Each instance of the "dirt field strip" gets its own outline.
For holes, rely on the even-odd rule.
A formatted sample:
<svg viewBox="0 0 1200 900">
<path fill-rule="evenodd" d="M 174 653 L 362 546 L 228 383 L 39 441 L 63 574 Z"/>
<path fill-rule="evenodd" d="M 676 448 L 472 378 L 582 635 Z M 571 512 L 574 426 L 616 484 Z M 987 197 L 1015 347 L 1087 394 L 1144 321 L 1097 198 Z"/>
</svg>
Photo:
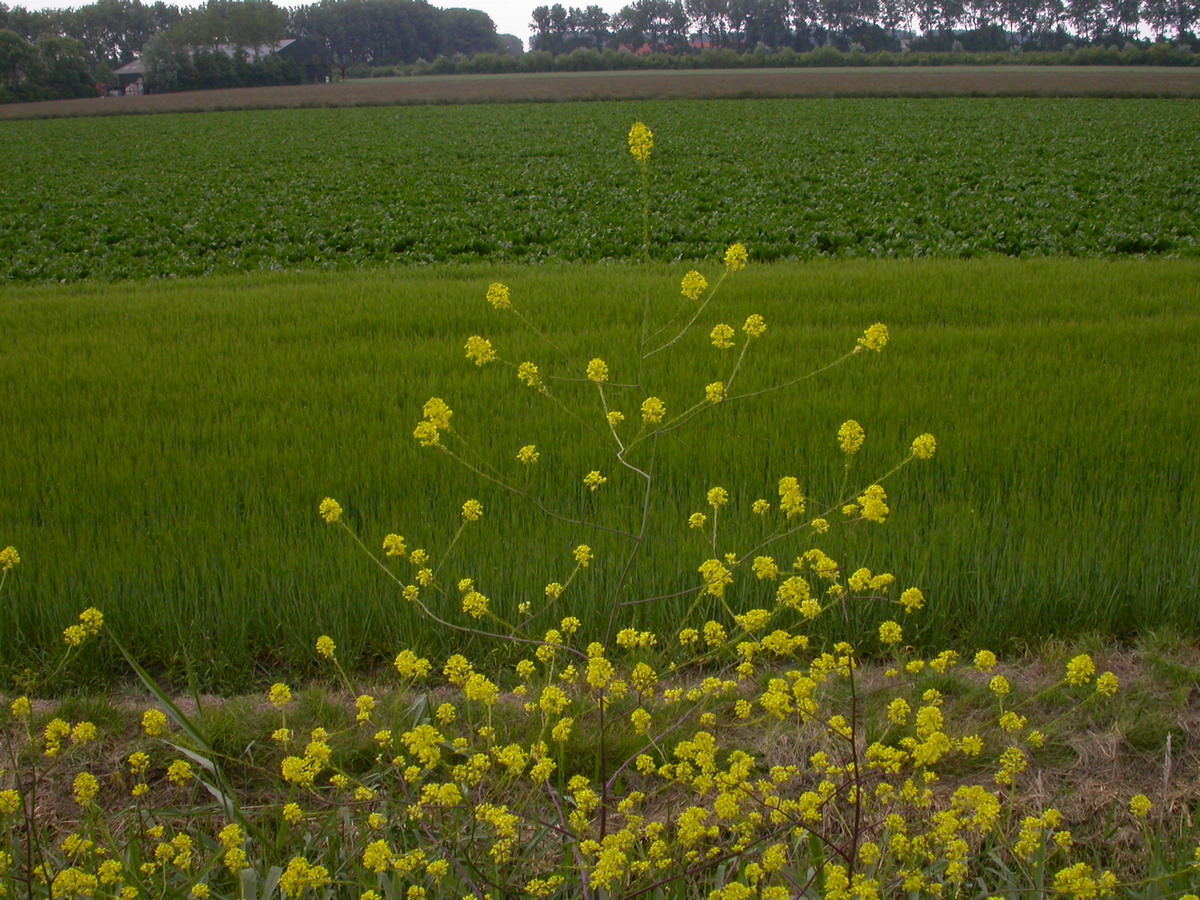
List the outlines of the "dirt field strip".
<svg viewBox="0 0 1200 900">
<path fill-rule="evenodd" d="M 687 99 L 691 98 L 881 96 L 1039 96 L 1200 97 L 1200 68 L 1005 66 L 960 66 L 920 68 L 822 68 L 729 70 L 643 71 L 436 76 L 354 80 L 342 83 L 217 90 L 133 97 L 51 101 L 0 106 L 0 118 L 36 118 L 264 108 L 459 103 L 533 102 L 612 99 Z"/>
</svg>

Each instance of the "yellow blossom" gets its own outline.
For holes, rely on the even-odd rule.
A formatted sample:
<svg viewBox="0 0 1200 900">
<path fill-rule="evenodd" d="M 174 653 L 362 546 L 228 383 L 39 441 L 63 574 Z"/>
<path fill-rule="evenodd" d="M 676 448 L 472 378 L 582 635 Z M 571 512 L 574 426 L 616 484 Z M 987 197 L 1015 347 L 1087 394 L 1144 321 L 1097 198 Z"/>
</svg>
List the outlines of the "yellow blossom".
<svg viewBox="0 0 1200 900">
<path fill-rule="evenodd" d="M 527 386 L 533 388 L 541 388 L 542 382 L 538 367 L 533 362 L 525 361 L 518 365 L 516 374 L 518 379 Z"/>
<path fill-rule="evenodd" d="M 382 543 L 382 548 L 386 556 L 393 557 L 399 557 L 404 556 L 407 550 L 404 538 L 397 534 L 392 533 L 385 536 Z"/>
<path fill-rule="evenodd" d="M 707 522 L 707 516 L 703 513 L 697 512 L 690 515 L 688 519 L 688 526 L 692 529 L 703 529 Z"/>
<path fill-rule="evenodd" d="M 73 784 L 73 792 L 75 801 L 80 805 L 86 805 L 96 798 L 99 788 L 99 784 L 95 776 L 87 772 L 81 772 L 75 778 Z"/>
<path fill-rule="evenodd" d="M 289 862 L 278 883 L 281 892 L 288 898 L 298 898 L 307 890 L 311 889 L 315 890 L 330 884 L 329 872 L 325 867 L 312 865 L 303 857 L 295 857 Z"/>
<path fill-rule="evenodd" d="M 727 504 L 729 500 L 728 492 L 723 488 L 718 486 L 710 489 L 707 493 L 707 502 L 712 508 L 717 509 Z"/>
<path fill-rule="evenodd" d="M 15 547 L 11 546 L 7 546 L 2 550 L 0 550 L 0 572 L 7 572 L 20 563 L 20 558 Z"/>
<path fill-rule="evenodd" d="M 902 639 L 902 630 L 900 625 L 893 621 L 888 621 L 881 624 L 879 628 L 879 638 L 881 642 L 886 645 L 898 644 Z"/>
<path fill-rule="evenodd" d="M 194 778 L 194 776 L 190 762 L 183 760 L 175 760 L 168 766 L 167 775 L 169 781 L 177 786 L 182 786 L 186 784 Z"/>
<path fill-rule="evenodd" d="M 402 678 L 411 679 L 424 678 L 431 671 L 431 665 L 427 659 L 419 657 L 410 650 L 402 650 L 394 660 L 394 666 Z"/>
<path fill-rule="evenodd" d="M 532 465 L 536 463 L 540 456 L 539 452 L 534 445 L 530 444 L 521 447 L 518 451 L 516 457 L 520 462 L 526 465 Z"/>
<path fill-rule="evenodd" d="M 866 329 L 863 335 L 858 339 L 857 352 L 861 349 L 872 350 L 880 353 L 889 340 L 887 327 L 881 323 L 876 323 Z"/>
<path fill-rule="evenodd" d="M 764 556 L 759 556 L 753 560 L 751 568 L 756 577 L 760 580 L 773 580 L 779 577 L 780 571 L 778 566 L 773 558 Z"/>
<path fill-rule="evenodd" d="M 690 300 L 697 300 L 708 287 L 708 283 L 705 277 L 700 273 L 692 269 L 684 275 L 681 282 L 681 294 L 686 298 Z"/>
<path fill-rule="evenodd" d="M 726 587 L 734 582 L 731 572 L 718 559 L 710 559 L 701 564 L 699 570 L 705 585 L 705 593 L 720 598 L 724 597 Z"/>
<path fill-rule="evenodd" d="M 290 689 L 286 684 L 280 683 L 276 683 L 269 689 L 268 696 L 268 700 L 272 705 L 281 710 L 285 708 L 292 700 L 292 694 Z"/>
<path fill-rule="evenodd" d="M 705 397 L 708 402 L 714 404 L 722 402 L 725 398 L 726 394 L 724 383 L 719 381 L 708 384 L 705 389 Z"/>
<path fill-rule="evenodd" d="M 1095 667 L 1091 657 L 1085 654 L 1081 654 L 1070 660 L 1066 666 L 1066 679 L 1069 684 L 1079 686 L 1089 683 L 1095 674 Z"/>
<path fill-rule="evenodd" d="M 628 145 L 631 154 L 638 163 L 644 165 L 648 163 L 653 145 L 653 135 L 649 128 L 643 123 L 639 121 L 633 124 L 628 135 Z"/>
<path fill-rule="evenodd" d="M 710 339 L 713 346 L 718 349 L 730 349 L 733 345 L 734 329 L 727 324 L 717 324 L 712 330 L 710 334 Z"/>
<path fill-rule="evenodd" d="M 342 509 L 337 501 L 331 498 L 325 498 L 319 505 L 318 512 L 322 519 L 328 524 L 334 524 L 340 521 L 342 514 Z"/>
<path fill-rule="evenodd" d="M 282 817 L 288 824 L 295 825 L 299 823 L 304 818 L 304 814 L 298 804 L 292 802 L 285 805 L 282 809 Z"/>
<path fill-rule="evenodd" d="M 864 443 L 865 437 L 865 432 L 859 423 L 855 420 L 848 420 L 840 426 L 838 433 L 839 444 L 843 452 L 849 455 L 856 453 Z"/>
<path fill-rule="evenodd" d="M 594 492 L 606 482 L 607 478 L 598 471 L 594 470 L 584 476 L 583 481 L 589 491 Z"/>
<path fill-rule="evenodd" d="M 470 499 L 464 502 L 461 511 L 462 518 L 468 522 L 474 522 L 479 521 L 484 512 L 482 504 L 478 500 Z"/>
<path fill-rule="evenodd" d="M 511 307 L 510 294 L 509 288 L 502 283 L 494 282 L 488 286 L 485 297 L 487 302 L 492 305 L 495 309 L 507 309 Z"/>
<path fill-rule="evenodd" d="M 765 331 L 767 326 L 763 317 L 759 314 L 751 314 L 745 321 L 742 329 L 749 337 L 754 338 L 760 337 Z"/>
<path fill-rule="evenodd" d="M 320 635 L 317 640 L 315 647 L 317 654 L 322 658 L 331 660 L 335 657 L 336 646 L 332 638 L 326 635 Z"/>
<path fill-rule="evenodd" d="M 857 499 L 858 516 L 865 521 L 880 523 L 884 522 L 890 511 L 886 501 L 886 494 L 882 486 L 877 484 L 869 486 Z"/>
<path fill-rule="evenodd" d="M 1135 818 L 1144 819 L 1148 816 L 1152 808 L 1152 804 L 1148 797 L 1142 794 L 1136 794 L 1129 800 L 1129 811 Z"/>
<path fill-rule="evenodd" d="M 573 552 L 574 559 L 580 567 L 585 568 L 589 566 L 594 557 L 591 548 L 585 544 L 579 544 Z"/>
<path fill-rule="evenodd" d="M 930 459 L 934 455 L 936 448 L 936 440 L 932 434 L 925 433 L 914 439 L 911 449 L 911 453 L 914 458 L 924 460 Z"/>
<path fill-rule="evenodd" d="M 81 612 L 78 617 L 80 624 L 88 634 L 94 636 L 99 633 L 103 625 L 103 615 L 98 609 L 92 608 L 88 608 Z"/>
<path fill-rule="evenodd" d="M 88 743 L 97 739 L 98 735 L 98 731 L 96 727 L 93 723 L 84 721 L 76 724 L 71 731 L 70 737 L 73 744 L 80 745 Z"/>
<path fill-rule="evenodd" d="M 906 590 L 902 593 L 899 599 L 900 604 L 904 607 L 906 613 L 910 613 L 922 609 L 924 604 L 924 598 L 922 592 L 917 588 L 913 587 Z"/>
<path fill-rule="evenodd" d="M 413 435 L 418 441 L 422 447 L 432 447 L 441 446 L 440 432 L 434 424 L 428 421 L 422 421 L 414 428 Z"/>
<path fill-rule="evenodd" d="M 465 356 L 477 366 L 482 366 L 497 359 L 496 354 L 490 341 L 478 335 L 471 335 L 464 345 Z"/>
<path fill-rule="evenodd" d="M 729 246 L 724 255 L 724 261 L 727 271 L 732 272 L 736 272 L 745 268 L 748 260 L 748 253 L 746 247 L 740 243 L 736 243 Z"/>
<path fill-rule="evenodd" d="M 609 373 L 607 364 L 601 358 L 594 358 L 588 364 L 586 368 L 586 377 L 591 381 L 597 384 L 602 384 L 608 381 Z"/>
<path fill-rule="evenodd" d="M 657 424 L 662 422 L 666 413 L 666 406 L 660 398 L 652 396 L 643 401 L 641 405 L 641 411 L 644 422 L 648 424 Z"/>
<path fill-rule="evenodd" d="M 1119 689 L 1119 682 L 1116 676 L 1111 672 L 1105 672 L 1096 680 L 1096 691 L 1103 696 L 1110 697 L 1115 695 Z"/>
<path fill-rule="evenodd" d="M 997 658 L 993 652 L 986 650 L 981 650 L 976 653 L 973 662 L 973 667 L 981 672 L 989 672 L 997 665 Z"/>
<path fill-rule="evenodd" d="M 162 711 L 155 709 L 149 709 L 144 712 L 141 722 L 142 727 L 146 734 L 151 737 L 158 737 L 165 733 L 167 722 L 167 717 Z"/>
</svg>

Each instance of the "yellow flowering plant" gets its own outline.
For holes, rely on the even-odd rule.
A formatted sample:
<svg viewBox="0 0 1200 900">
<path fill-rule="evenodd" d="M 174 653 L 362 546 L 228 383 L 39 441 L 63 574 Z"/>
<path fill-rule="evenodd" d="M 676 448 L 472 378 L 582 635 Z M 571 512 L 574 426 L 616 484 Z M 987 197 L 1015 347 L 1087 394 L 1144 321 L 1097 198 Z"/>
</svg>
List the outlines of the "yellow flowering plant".
<svg viewBox="0 0 1200 900">
<path fill-rule="evenodd" d="M 703 884 L 708 898 L 818 896 L 849 899 L 899 895 L 956 896 L 1000 871 L 988 861 L 1003 857 L 1008 886 L 1040 883 L 1053 858 L 1064 863 L 1054 876 L 1066 889 L 1093 883 L 1066 863 L 1069 842 L 1049 811 L 1035 833 L 1005 833 L 1006 805 L 1044 738 L 993 684 L 999 709 L 989 734 L 955 731 L 939 692 L 927 680 L 992 668 L 985 651 L 970 668 L 951 650 L 920 660 L 905 643 L 906 620 L 927 602 L 919 587 L 900 587 L 893 575 L 840 563 L 818 545 L 831 530 L 886 524 L 892 508 L 884 482 L 910 464 L 934 457 L 935 437 L 919 434 L 891 469 L 854 487 L 849 459 L 862 447 L 867 432 L 856 420 L 846 421 L 836 438 L 847 459 L 845 480 L 832 496 L 816 500 L 791 473 L 778 475 L 778 507 L 759 498 L 752 511 L 770 523 L 756 544 L 732 552 L 722 547 L 721 525 L 737 491 L 713 486 L 686 524 L 704 535 L 703 554 L 692 562 L 691 603 L 674 636 L 640 632 L 625 619 L 663 597 L 625 598 L 623 588 L 649 537 L 658 475 L 648 463 L 657 442 L 703 416 L 796 385 L 809 374 L 765 388 L 739 390 L 751 343 L 768 339 L 765 318 L 751 314 L 739 335 L 726 323 L 712 325 L 708 340 L 719 350 L 739 349 L 717 379 L 696 387 L 693 404 L 674 409 L 659 399 L 670 391 L 644 382 L 647 359 L 684 345 L 722 286 L 750 263 L 746 246 L 730 244 L 713 280 L 691 269 L 682 278 L 678 311 L 655 327 L 647 309 L 631 378 L 618 379 L 599 355 L 559 375 L 548 365 L 510 362 L 523 382 L 566 409 L 557 392 L 570 382 L 591 382 L 610 443 L 612 471 L 591 470 L 578 476 L 589 491 L 626 479 L 637 486 L 632 525 L 610 527 L 626 543 L 599 632 L 585 636 L 571 616 L 550 628 L 535 626 L 572 603 L 598 556 L 589 543 L 576 546 L 562 582 L 548 586 L 539 602 L 524 601 L 515 620 L 493 615 L 487 626 L 464 603 L 462 619 L 451 615 L 440 580 L 409 580 L 381 565 L 421 614 L 439 626 L 525 650 L 515 696 L 536 730 L 526 744 L 512 744 L 496 724 L 497 685 L 458 656 L 442 672 L 462 693 L 464 716 L 429 726 L 404 780 L 422 793 L 411 814 L 423 821 L 437 809 L 455 835 L 445 853 L 493 873 L 493 889 L 541 896 L 555 878 L 573 879 L 577 892 L 634 898 L 668 885 Z M 455 448 L 429 442 L 415 436 L 498 489 L 529 500 L 566 527 L 595 531 L 597 522 L 554 509 L 480 456 L 461 433 Z M 831 619 L 827 633 L 863 614 L 878 617 L 874 648 L 823 638 L 818 624 Z M 881 353 L 890 339 L 885 324 L 874 323 L 843 354 L 816 370 L 821 373 L 867 351 Z M 860 658 L 869 653 L 891 657 L 895 676 L 879 689 L 859 686 Z M 859 708 L 882 693 L 893 732 L 871 738 L 863 730 Z M 1094 702 L 1105 690 L 1086 691 L 1094 670 L 1074 659 L 1058 689 L 1084 689 L 1078 702 Z M 652 141 L 639 123 L 628 138 L 644 187 Z M 772 603 L 747 610 L 747 577 L 773 587 Z M 516 840 L 522 830 L 543 826 L 558 836 L 535 851 Z M 587 772 L 574 767 L 566 747 L 582 740 L 595 749 Z M 978 780 L 942 785 L 946 766 L 981 771 Z M 520 312 L 519 292 L 505 287 L 503 308 L 494 303 L 495 284 L 487 300 L 507 314 Z M 433 799 L 466 779 L 473 801 Z M 498 788 L 514 776 L 543 791 L 516 795 Z M 489 839 L 474 847 L 462 836 L 474 823 Z M 460 755 L 447 760 L 428 741 L 450 742 Z M 1093 873 L 1098 893 L 1112 888 L 1111 873 Z M 628 431 L 621 409 L 642 410 Z"/>
<path fill-rule="evenodd" d="M 890 333 L 877 322 L 819 369 L 776 384 L 746 387 L 754 346 L 776 336 L 763 316 L 751 313 L 740 329 L 707 318 L 716 292 L 750 265 L 750 249 L 734 242 L 708 272 L 684 273 L 673 313 L 656 321 L 648 304 L 631 353 L 547 354 L 555 363 L 509 360 L 483 335 L 466 338 L 464 367 L 513 370 L 510 386 L 532 402 L 553 404 L 603 437 L 606 455 L 568 473 L 577 507 L 535 493 L 532 474 L 578 460 L 553 444 L 505 445 L 493 462 L 441 396 L 425 401 L 412 438 L 491 488 L 556 520 L 564 536 L 558 567 L 519 599 L 489 595 L 495 561 L 470 557 L 471 533 L 505 524 L 504 503 L 465 490 L 445 518 L 456 523 L 449 540 L 418 548 L 396 531 L 363 540 L 337 499 L 313 503 L 320 520 L 350 537 L 396 586 L 397 603 L 463 643 L 443 661 L 426 658 L 414 647 L 395 648 L 385 673 L 347 673 L 331 636 L 313 635 L 312 658 L 341 688 L 330 700 L 276 680 L 255 699 L 257 735 L 248 745 L 218 741 L 203 710 L 188 716 L 115 638 L 110 637 L 154 699 L 114 773 L 97 769 L 104 732 L 92 723 L 39 715 L 26 695 L 9 701 L 0 774 L 0 897 L 347 898 L 501 897 L 881 900 L 894 897 L 1115 897 L 1119 877 L 1081 853 L 1062 812 L 1052 805 L 1022 806 L 1020 788 L 1057 722 L 1034 722 L 1033 701 L 1052 695 L 1063 718 L 1109 701 L 1121 684 L 1085 653 L 1066 661 L 1056 682 L 1032 698 L 992 651 L 918 653 L 919 613 L 938 598 L 854 558 L 857 534 L 889 523 L 897 472 L 936 456 L 934 436 L 919 434 L 887 470 L 853 482 L 867 430 L 853 419 L 828 437 L 829 453 L 846 455 L 840 486 L 811 485 L 798 470 L 776 472 L 753 493 L 718 473 L 681 506 L 655 462 L 662 447 L 687 435 L 684 429 L 886 347 Z M 637 597 L 631 578 L 654 541 L 675 542 L 677 592 Z M 1162 865 L 1141 880 L 1179 897 L 1200 861 L 1162 854 Z M 669 351 L 704 357 L 685 386 L 663 381 L 647 361 Z M 494 281 L 482 292 L 487 306 L 538 333 L 521 308 L 520 291 Z M 627 140 L 646 199 L 655 139 L 639 122 Z M 64 635 L 64 661 L 105 627 L 100 611 L 86 610 Z M 1124 800 L 1124 817 L 1146 835 L 1159 806 L 1142 793 Z M 642 611 L 674 600 L 682 611 L 664 631 L 646 627 Z M 68 812 L 48 825 L 37 799 L 52 790 Z M 986 699 L 969 715 L 954 703 L 954 688 Z M 0 589 L 19 556 L 0 551 Z"/>
</svg>

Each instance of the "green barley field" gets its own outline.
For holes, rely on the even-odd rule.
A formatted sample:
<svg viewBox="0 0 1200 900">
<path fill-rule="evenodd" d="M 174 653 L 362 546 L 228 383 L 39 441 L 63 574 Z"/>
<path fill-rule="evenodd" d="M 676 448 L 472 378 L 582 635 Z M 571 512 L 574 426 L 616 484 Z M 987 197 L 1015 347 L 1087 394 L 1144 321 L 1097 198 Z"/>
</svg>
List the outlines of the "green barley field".
<svg viewBox="0 0 1200 900">
<path fill-rule="evenodd" d="M 5 679 L 45 665 L 77 610 L 93 604 L 146 665 L 173 682 L 227 690 L 247 687 L 281 671 L 310 672 L 313 638 L 327 632 L 353 667 L 373 666 L 404 645 L 443 654 L 463 641 L 419 623 L 389 582 L 341 531 L 322 524 L 316 505 L 334 496 L 370 548 L 390 531 L 431 552 L 446 585 L 469 575 L 504 616 L 572 571 L 572 547 L 587 541 L 597 559 L 565 592 L 552 616 L 575 614 L 596 632 L 629 544 L 619 535 L 548 519 L 526 499 L 498 489 L 411 437 L 426 398 L 443 397 L 470 458 L 521 484 L 549 510 L 617 530 L 636 527 L 637 483 L 615 466 L 594 387 L 581 380 L 587 359 L 604 357 L 617 384 L 633 381 L 644 297 L 656 322 L 676 310 L 679 278 L 693 264 L 715 280 L 721 265 L 718 258 L 693 263 L 446 266 L 353 273 L 291 272 L 170 281 L 7 288 L 0 295 L 1 544 L 18 546 L 23 562 L 9 574 L 0 611 L 0 658 Z M 1012 649 L 1048 636 L 1122 638 L 1157 628 L 1200 628 L 1200 457 L 1195 410 L 1200 408 L 1200 262 L 1185 260 L 990 260 L 758 262 L 727 280 L 690 335 L 646 365 L 641 382 L 675 411 L 693 405 L 733 364 L 706 338 L 712 325 L 762 313 L 769 329 L 747 354 L 735 395 L 796 378 L 852 349 L 863 328 L 879 320 L 891 328 L 891 343 L 780 393 L 716 405 L 633 462 L 653 467 L 656 491 L 647 543 L 621 600 L 693 592 L 631 608 L 632 621 L 666 632 L 715 610 L 695 605 L 696 568 L 713 550 L 686 522 L 715 484 L 729 489 L 716 550 L 746 552 L 770 527 L 749 510 L 788 474 L 802 480 L 813 514 L 838 501 L 846 474 L 835 434 L 844 419 L 858 419 L 868 435 L 846 483 L 863 487 L 906 455 L 913 436 L 928 431 L 938 436 L 938 454 L 885 481 L 892 514 L 886 525 L 835 526 L 819 545 L 845 565 L 895 573 L 900 586 L 920 585 L 930 604 L 909 636 L 921 643 Z M 486 286 L 496 279 L 510 285 L 514 303 L 557 350 L 484 303 Z M 121 661 L 92 646 L 72 677 L 102 681 L 125 674 Z M 556 404 L 521 386 L 507 364 L 530 359 L 551 376 Z M 769 604 L 771 588 L 740 571 L 727 599 L 734 609 Z M 491 339 L 503 362 L 476 368 L 461 350 L 472 333 Z M 483 502 L 485 516 L 445 555 L 468 497 Z M 612 386 L 608 400 L 635 421 L 642 394 Z M 515 451 L 532 442 L 543 454 L 531 473 L 522 472 Z M 769 550 L 784 565 L 810 544 L 797 538 Z M 581 482 L 595 468 L 610 478 L 594 496 Z M 452 587 L 445 615 L 462 619 Z M 861 635 L 874 624 L 873 612 L 854 625 Z"/>
</svg>

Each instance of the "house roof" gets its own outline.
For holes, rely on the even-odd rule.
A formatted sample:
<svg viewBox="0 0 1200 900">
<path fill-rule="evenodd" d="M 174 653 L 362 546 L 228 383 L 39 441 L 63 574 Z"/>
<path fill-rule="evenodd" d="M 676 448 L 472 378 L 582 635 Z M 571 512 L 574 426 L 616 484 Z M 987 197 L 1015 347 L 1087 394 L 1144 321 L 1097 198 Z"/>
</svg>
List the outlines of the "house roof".
<svg viewBox="0 0 1200 900">
<path fill-rule="evenodd" d="M 233 59 L 238 51 L 248 52 L 256 58 L 279 52 L 296 42 L 296 39 L 284 39 L 276 42 L 262 44 L 256 47 L 238 48 L 231 44 L 223 44 L 217 45 L 216 50 Z M 145 71 L 143 60 L 139 57 L 115 70 L 114 75 L 143 75 Z"/>
</svg>

